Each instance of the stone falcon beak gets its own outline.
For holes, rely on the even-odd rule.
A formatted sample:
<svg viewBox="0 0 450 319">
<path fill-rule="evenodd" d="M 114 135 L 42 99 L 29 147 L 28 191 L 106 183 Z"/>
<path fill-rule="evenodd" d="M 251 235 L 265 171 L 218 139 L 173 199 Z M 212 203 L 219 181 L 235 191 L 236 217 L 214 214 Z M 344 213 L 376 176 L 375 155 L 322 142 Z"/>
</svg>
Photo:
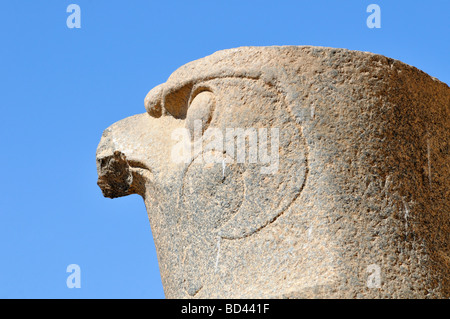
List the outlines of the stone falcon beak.
<svg viewBox="0 0 450 319">
<path fill-rule="evenodd" d="M 114 198 L 134 194 L 138 194 L 145 198 L 145 189 L 154 184 L 155 174 L 162 174 L 170 169 L 171 165 L 164 165 L 170 157 L 170 148 L 173 143 L 170 139 L 170 131 L 180 126 L 180 121 L 170 117 L 165 117 L 161 119 L 154 118 L 147 113 L 143 113 L 129 117 L 115 123 L 104 131 L 97 149 L 96 157 L 98 176 L 98 184 L 106 198 Z"/>
<path fill-rule="evenodd" d="M 148 118 L 147 114 L 141 114 L 123 120 L 116 123 L 104 131 L 101 140 L 97 149 L 97 157 L 98 185 L 101 189 L 105 197 L 114 198 L 134 194 L 138 194 L 144 197 L 145 191 L 144 178 L 152 176 L 151 171 L 144 162 L 146 158 L 142 157 L 137 158 L 135 153 L 130 147 L 130 143 L 134 144 L 139 141 L 139 137 L 142 133 L 142 129 L 137 133 L 135 124 L 145 122 Z M 148 127 L 145 124 L 142 128 Z"/>
</svg>

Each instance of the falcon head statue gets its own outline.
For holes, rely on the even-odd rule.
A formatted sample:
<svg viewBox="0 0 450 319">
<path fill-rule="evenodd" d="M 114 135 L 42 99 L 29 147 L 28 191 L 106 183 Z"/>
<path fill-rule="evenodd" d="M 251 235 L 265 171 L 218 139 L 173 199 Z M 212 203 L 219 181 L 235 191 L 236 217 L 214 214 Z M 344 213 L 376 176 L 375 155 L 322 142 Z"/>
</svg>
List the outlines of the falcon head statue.
<svg viewBox="0 0 450 319">
<path fill-rule="evenodd" d="M 354 240 L 359 236 L 366 238 L 358 229 L 367 229 L 365 225 L 384 216 L 389 209 L 400 210 L 403 202 L 409 203 L 409 210 L 419 200 L 400 192 L 393 183 L 405 183 L 424 192 L 426 182 L 416 178 L 394 177 L 398 173 L 390 172 L 389 158 L 378 151 L 387 145 L 392 148 L 399 141 L 388 134 L 390 110 L 383 99 L 390 88 L 389 83 L 374 82 L 368 74 L 374 74 L 381 78 L 394 78 L 400 69 L 412 72 L 408 65 L 377 55 L 340 49 L 286 46 L 282 47 L 244 47 L 220 51 L 182 66 L 170 75 L 166 82 L 150 90 L 144 101 L 146 112 L 123 119 L 105 130 L 97 150 L 98 183 L 105 197 L 113 198 L 133 194 L 140 194 L 145 202 L 157 252 L 165 294 L 168 298 L 237 297 L 324 296 L 348 289 L 337 283 L 350 282 L 349 278 L 363 269 L 348 271 L 354 267 L 364 267 L 363 261 L 357 266 L 345 261 L 347 252 L 360 249 L 341 250 L 343 246 L 356 247 Z M 371 84 L 375 94 L 363 95 Z M 377 119 L 367 127 L 369 117 Z M 378 201 L 372 196 L 385 193 Z M 375 217 L 371 215 L 374 210 L 380 213 Z"/>
</svg>

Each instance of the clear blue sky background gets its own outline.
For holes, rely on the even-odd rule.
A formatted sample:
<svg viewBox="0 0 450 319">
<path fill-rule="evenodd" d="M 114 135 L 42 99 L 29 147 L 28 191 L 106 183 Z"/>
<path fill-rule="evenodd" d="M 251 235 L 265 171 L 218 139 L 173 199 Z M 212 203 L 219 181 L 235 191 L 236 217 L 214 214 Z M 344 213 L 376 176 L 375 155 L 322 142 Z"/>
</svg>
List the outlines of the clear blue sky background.
<svg viewBox="0 0 450 319">
<path fill-rule="evenodd" d="M 96 184 L 95 151 L 103 130 L 116 121 L 144 111 L 143 99 L 149 90 L 165 80 L 179 66 L 222 49 L 248 45 L 316 45 L 375 52 L 400 60 L 417 67 L 445 82 L 450 83 L 449 61 L 450 53 L 450 0 L 409 1 L 365 0 L 228 1 L 48 0 L 2 0 L 0 8 L 0 60 L 1 150 L 0 165 L 2 169 L 0 189 L 0 298 L 164 298 L 155 249 L 143 201 L 138 195 L 112 200 L 104 198 Z M 73 263 L 81 266 L 81 289 L 68 289 L 66 285 L 66 266 Z M 382 29 L 368 29 L 366 7 L 372 3 L 381 5 Z M 68 29 L 66 8 L 71 2 L 81 6 L 81 29 Z"/>
</svg>

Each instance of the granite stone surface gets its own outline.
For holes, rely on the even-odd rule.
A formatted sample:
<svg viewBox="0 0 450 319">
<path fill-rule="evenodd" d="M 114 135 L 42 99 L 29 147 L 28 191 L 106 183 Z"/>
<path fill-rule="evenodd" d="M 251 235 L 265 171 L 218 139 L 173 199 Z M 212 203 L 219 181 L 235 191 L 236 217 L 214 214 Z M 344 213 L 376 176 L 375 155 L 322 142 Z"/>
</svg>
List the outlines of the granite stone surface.
<svg viewBox="0 0 450 319">
<path fill-rule="evenodd" d="M 113 198 L 133 194 L 140 194 L 145 202 L 157 252 L 163 287 L 167 298 L 450 298 L 450 87 L 412 66 L 380 55 L 343 49 L 303 46 L 281 47 L 244 47 L 220 51 L 182 66 L 172 74 L 166 82 L 152 89 L 145 98 L 146 112 L 119 121 L 105 130 L 97 150 L 98 184 L 106 197 Z"/>
</svg>

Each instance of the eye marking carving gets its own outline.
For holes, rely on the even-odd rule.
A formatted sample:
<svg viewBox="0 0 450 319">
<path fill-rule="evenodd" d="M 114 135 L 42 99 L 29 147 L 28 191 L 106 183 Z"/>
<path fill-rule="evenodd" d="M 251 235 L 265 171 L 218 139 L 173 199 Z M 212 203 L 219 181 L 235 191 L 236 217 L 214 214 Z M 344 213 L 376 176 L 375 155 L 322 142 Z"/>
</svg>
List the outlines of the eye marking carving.
<svg viewBox="0 0 450 319">
<path fill-rule="evenodd" d="M 186 117 L 186 127 L 189 131 L 191 135 L 191 138 L 196 139 L 198 136 L 194 136 L 196 125 L 200 124 L 195 122 L 199 120 L 201 121 L 201 135 L 205 132 L 211 122 L 216 103 L 214 95 L 212 92 L 203 88 L 198 90 L 195 95 L 192 95 L 187 112 Z"/>
</svg>

